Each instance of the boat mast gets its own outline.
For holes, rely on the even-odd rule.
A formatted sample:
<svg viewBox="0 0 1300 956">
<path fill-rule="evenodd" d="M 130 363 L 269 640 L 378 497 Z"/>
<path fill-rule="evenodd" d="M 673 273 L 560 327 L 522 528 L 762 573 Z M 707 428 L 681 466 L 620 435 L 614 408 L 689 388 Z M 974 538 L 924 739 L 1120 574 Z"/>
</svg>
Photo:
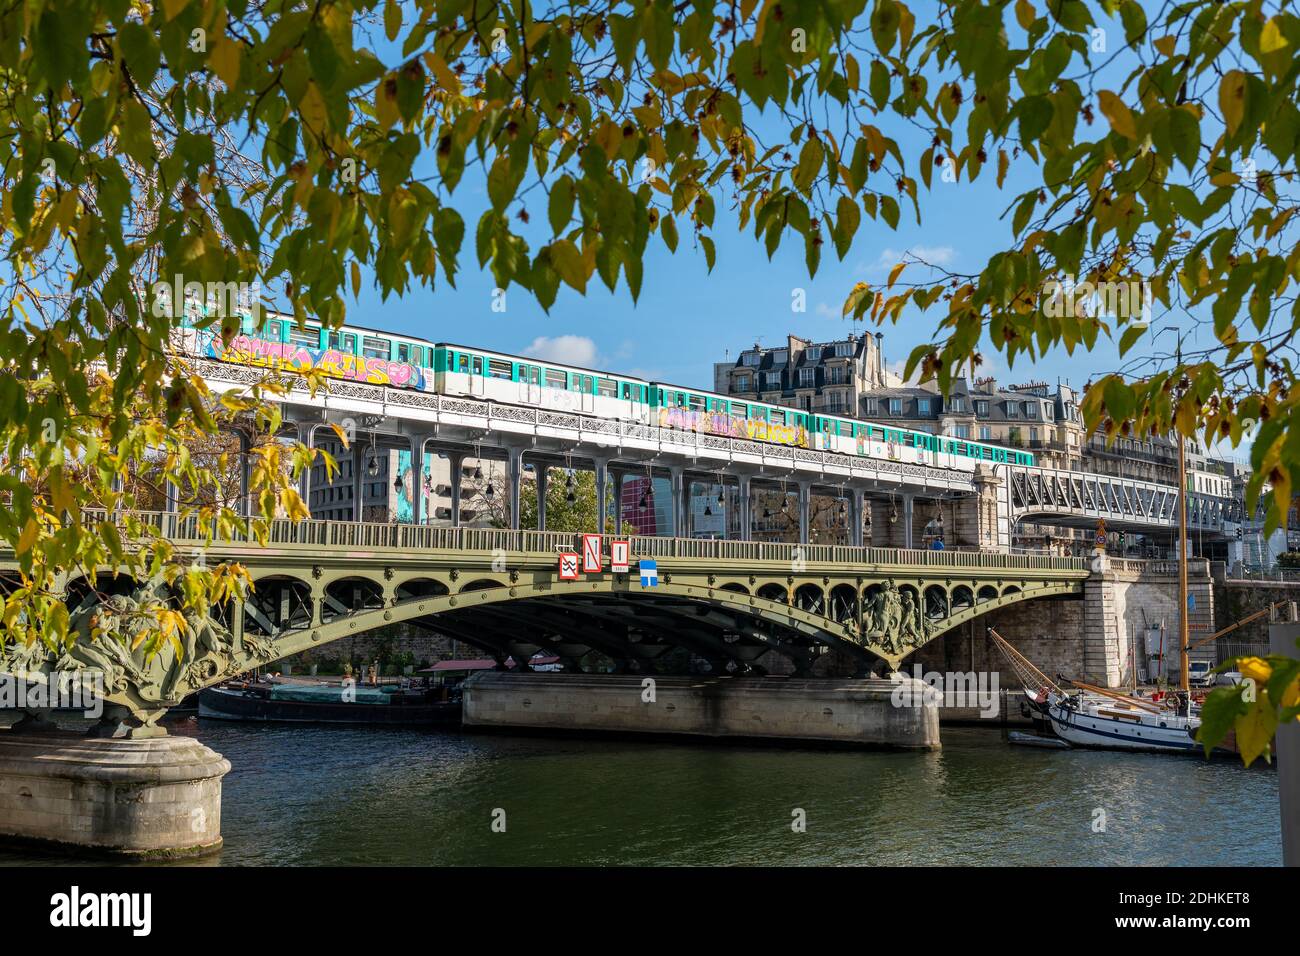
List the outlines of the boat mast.
<svg viewBox="0 0 1300 956">
<path fill-rule="evenodd" d="M 1185 437 L 1177 433 L 1179 478 L 1179 637 L 1180 659 L 1180 688 L 1186 694 L 1190 694 L 1188 653 L 1189 645 L 1188 598 L 1187 515 L 1187 483 L 1185 457 Z"/>
</svg>

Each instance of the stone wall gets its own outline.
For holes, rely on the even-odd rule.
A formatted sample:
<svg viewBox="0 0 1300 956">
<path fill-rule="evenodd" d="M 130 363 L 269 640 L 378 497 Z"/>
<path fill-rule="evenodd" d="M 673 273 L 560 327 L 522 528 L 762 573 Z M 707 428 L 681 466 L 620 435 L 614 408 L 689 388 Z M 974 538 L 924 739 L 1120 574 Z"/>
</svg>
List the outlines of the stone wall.
<svg viewBox="0 0 1300 956">
<path fill-rule="evenodd" d="M 1300 602 L 1300 582 L 1262 581 L 1219 578 L 1214 583 L 1214 596 L 1218 627 L 1225 627 L 1277 602 Z M 1255 645 L 1262 653 L 1269 640 L 1269 617 L 1265 616 L 1238 629 L 1216 642 L 1216 646 L 1227 656 L 1246 651 L 1248 646 Z"/>
<path fill-rule="evenodd" d="M 1086 581 L 1084 598 L 1047 598 L 1032 600 L 994 611 L 935 640 L 903 664 L 908 673 L 913 660 L 932 671 L 999 670 L 1002 687 L 1020 687 L 1014 673 L 984 632 L 990 625 L 1048 676 L 1060 674 L 1110 687 L 1127 686 L 1133 681 L 1132 664 L 1143 652 L 1141 639 L 1146 628 L 1164 623 L 1171 653 L 1177 654 L 1178 578 L 1140 570 L 1136 563 L 1108 561 Z M 1188 623 L 1192 642 L 1214 631 L 1216 602 L 1207 567 L 1194 564 L 1195 573 L 1189 574 L 1189 590 L 1195 605 Z"/>
<path fill-rule="evenodd" d="M 343 662 L 351 660 L 355 667 L 368 664 L 378 659 L 384 664 L 390 664 L 398 660 L 409 660 L 418 667 L 442 660 L 455 658 L 464 659 L 485 658 L 489 655 L 477 648 L 412 625 L 396 624 L 347 637 L 289 657 L 270 666 L 275 669 L 282 663 L 289 663 L 295 672 L 306 671 L 313 663 L 330 672 L 341 668 Z"/>
</svg>

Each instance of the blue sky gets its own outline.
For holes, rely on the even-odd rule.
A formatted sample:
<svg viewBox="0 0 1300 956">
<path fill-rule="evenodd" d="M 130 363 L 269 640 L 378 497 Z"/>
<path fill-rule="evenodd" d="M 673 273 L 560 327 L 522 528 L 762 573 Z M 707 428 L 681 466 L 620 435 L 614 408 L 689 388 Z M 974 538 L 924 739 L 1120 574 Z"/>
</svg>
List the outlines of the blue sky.
<svg viewBox="0 0 1300 956">
<path fill-rule="evenodd" d="M 417 288 L 384 303 L 373 289 L 363 289 L 360 303 L 347 303 L 352 322 L 438 340 L 454 341 L 700 387 L 712 385 L 712 366 L 757 342 L 775 346 L 790 333 L 821 341 L 878 328 L 840 318 L 841 305 L 854 282 L 884 283 L 891 265 L 907 252 L 961 272 L 978 272 L 991 254 L 1012 244 L 1009 207 L 1021 191 L 1039 185 L 1041 173 L 1023 156 L 1013 161 L 1003 189 L 996 188 L 995 153 L 976 182 L 944 183 L 936 170 L 930 190 L 919 184 L 922 221 L 918 226 L 906 200 L 898 231 L 866 217 L 846 258 L 839 262 L 828 240 L 816 279 L 808 278 L 800 237 L 788 237 L 771 261 L 751 231 L 738 232 L 729 191 L 716 191 L 717 217 L 710 234 L 717 245 L 717 263 L 711 275 L 680 217 L 681 245 L 674 256 L 654 234 L 647 251 L 641 299 L 634 303 L 622 280 L 613 294 L 594 276 L 584 297 L 563 285 L 549 315 L 521 287 L 508 290 L 505 313 L 492 311 L 493 279 L 479 268 L 473 250 L 474 227 L 487 203 L 479 167 L 471 165 L 450 201 L 465 217 L 467 232 L 456 289 L 440 279 L 436 290 Z M 1056 351 L 1032 364 L 1023 358 L 1010 370 L 1003 355 L 984 342 L 982 371 L 1004 384 L 1061 380 L 1079 388 L 1091 377 L 1121 369 L 1114 342 L 1102 336 L 1092 353 Z M 883 327 L 886 363 L 898 371 L 914 346 L 931 339 L 943 305 L 940 301 L 929 314 L 907 311 L 898 325 Z M 912 175 L 918 175 L 917 159 L 929 143 L 916 130 L 888 112 L 875 119 L 885 133 L 898 139 Z M 523 228 L 514 218 L 521 204 L 509 207 L 514 226 L 524 232 L 533 253 L 550 238 L 543 191 L 525 191 L 532 224 Z M 1130 64 L 1121 56 L 1105 68 L 1118 87 Z M 1099 115 L 1091 127 L 1079 124 L 1080 137 L 1104 136 L 1106 120 Z M 441 189 L 432 164 L 422 157 L 416 168 L 435 189 Z M 757 124 L 772 142 L 778 129 L 771 110 Z M 381 35 L 374 37 L 378 54 L 390 63 L 398 61 Z M 1118 20 L 1102 17 L 1110 41 L 1122 42 Z M 791 311 L 794 290 L 805 290 L 806 312 Z M 1157 350 L 1172 351 L 1174 335 L 1164 335 Z M 923 281 L 925 270 L 912 265 L 906 276 Z M 1150 351 L 1145 340 L 1128 357 Z M 1169 324 L 1157 312 L 1155 331 Z M 1008 28 L 1017 31 L 1008 7 Z"/>
</svg>

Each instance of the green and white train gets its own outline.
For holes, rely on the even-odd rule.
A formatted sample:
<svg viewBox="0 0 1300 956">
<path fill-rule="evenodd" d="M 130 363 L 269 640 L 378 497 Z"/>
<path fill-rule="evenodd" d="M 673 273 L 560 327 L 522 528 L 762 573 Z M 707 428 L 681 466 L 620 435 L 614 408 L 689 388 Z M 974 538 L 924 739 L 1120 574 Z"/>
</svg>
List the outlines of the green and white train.
<svg viewBox="0 0 1300 956">
<path fill-rule="evenodd" d="M 624 375 L 448 343 L 439 343 L 353 325 L 330 331 L 310 322 L 301 328 L 290 317 L 272 316 L 257 327 L 250 320 L 227 348 L 211 331 L 189 325 L 180 333 L 180 346 L 192 354 L 238 364 L 304 372 L 315 369 L 340 379 L 599 417 L 767 443 L 969 471 L 979 462 L 1035 464 L 1032 453 L 841 416 L 827 415 Z"/>
</svg>

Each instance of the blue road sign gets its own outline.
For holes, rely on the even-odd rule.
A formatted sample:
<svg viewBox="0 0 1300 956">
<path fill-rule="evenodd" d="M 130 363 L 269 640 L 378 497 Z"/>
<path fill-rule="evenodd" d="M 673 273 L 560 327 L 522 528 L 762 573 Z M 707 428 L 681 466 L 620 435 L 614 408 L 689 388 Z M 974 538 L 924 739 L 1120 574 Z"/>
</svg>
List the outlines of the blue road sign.
<svg viewBox="0 0 1300 956">
<path fill-rule="evenodd" d="M 652 587 L 657 586 L 658 580 L 657 563 L 653 560 L 641 560 L 639 564 L 640 582 L 643 587 Z"/>
</svg>

